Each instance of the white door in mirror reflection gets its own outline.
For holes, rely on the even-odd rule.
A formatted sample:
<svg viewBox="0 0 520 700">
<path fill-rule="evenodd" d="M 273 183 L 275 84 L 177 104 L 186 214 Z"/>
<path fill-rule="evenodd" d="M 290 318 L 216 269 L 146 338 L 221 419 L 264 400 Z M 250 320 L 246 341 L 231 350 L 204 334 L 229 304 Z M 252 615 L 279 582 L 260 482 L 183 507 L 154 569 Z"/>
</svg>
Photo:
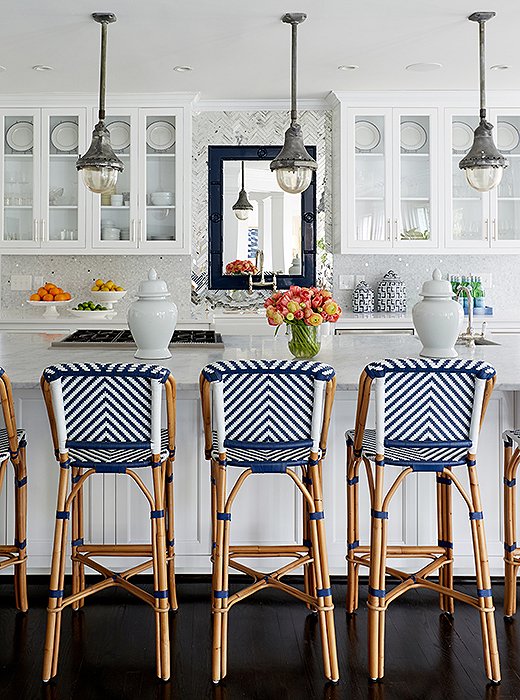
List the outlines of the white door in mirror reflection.
<svg viewBox="0 0 520 700">
<path fill-rule="evenodd" d="M 250 260 L 255 263 L 257 251 L 264 251 L 264 271 L 295 275 L 301 274 L 301 194 L 287 194 L 278 187 L 275 174 L 269 169 L 269 161 L 245 161 L 244 187 L 253 209 L 245 220 L 237 219 L 232 209 L 241 188 L 241 160 L 224 162 L 223 177 L 223 274 L 228 263 L 237 260 Z"/>
</svg>

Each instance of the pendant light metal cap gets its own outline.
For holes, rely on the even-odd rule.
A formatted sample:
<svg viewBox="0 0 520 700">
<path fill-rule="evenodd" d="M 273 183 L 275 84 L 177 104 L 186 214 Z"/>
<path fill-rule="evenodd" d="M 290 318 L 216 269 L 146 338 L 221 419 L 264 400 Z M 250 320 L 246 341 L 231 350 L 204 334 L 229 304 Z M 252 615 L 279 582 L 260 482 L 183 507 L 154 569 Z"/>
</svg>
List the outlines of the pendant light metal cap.
<svg viewBox="0 0 520 700">
<path fill-rule="evenodd" d="M 246 191 L 243 189 L 241 189 L 236 203 L 232 206 L 232 210 L 242 210 L 253 211 L 253 205 L 249 202 Z"/>
<path fill-rule="evenodd" d="M 499 151 L 496 146 L 493 139 L 492 132 L 493 126 L 483 118 L 474 132 L 474 142 L 469 152 L 459 163 L 459 169 L 483 168 L 487 167 L 504 168 L 508 166 L 508 161 Z"/>
<path fill-rule="evenodd" d="M 307 151 L 303 142 L 303 137 L 300 125 L 294 122 L 290 126 L 285 133 L 284 145 L 281 151 L 270 164 L 271 172 L 281 168 L 295 168 L 304 167 L 313 170 L 317 170 L 317 163 Z"/>
<path fill-rule="evenodd" d="M 91 145 L 85 154 L 79 157 L 76 163 L 77 170 L 81 170 L 85 168 L 110 168 L 119 172 L 123 171 L 124 167 L 123 163 L 114 152 L 111 146 L 110 134 L 103 121 L 99 121 L 96 125 L 93 131 Z"/>
</svg>

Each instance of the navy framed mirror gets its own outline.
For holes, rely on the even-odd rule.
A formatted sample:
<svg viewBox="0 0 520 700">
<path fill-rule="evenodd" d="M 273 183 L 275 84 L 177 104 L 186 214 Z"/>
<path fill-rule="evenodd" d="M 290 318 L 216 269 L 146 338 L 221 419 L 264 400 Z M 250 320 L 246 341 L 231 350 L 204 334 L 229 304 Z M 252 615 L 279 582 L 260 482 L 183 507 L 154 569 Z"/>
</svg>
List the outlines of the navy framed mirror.
<svg viewBox="0 0 520 700">
<path fill-rule="evenodd" d="M 261 288 L 260 283 L 264 279 L 267 288 L 272 288 L 273 272 L 276 276 L 277 289 L 285 289 L 292 285 L 313 286 L 316 280 L 316 176 L 314 172 L 310 187 L 301 194 L 288 194 L 280 189 L 269 166 L 271 161 L 280 151 L 280 146 L 208 146 L 209 256 L 209 289 L 249 289 L 252 281 L 255 290 Z M 242 176 L 248 209 L 239 211 L 239 219 L 232 206 L 237 204 L 242 187 Z M 316 157 L 316 146 L 309 146 L 308 150 L 312 157 Z M 239 270 L 252 270 L 252 277 Z"/>
</svg>

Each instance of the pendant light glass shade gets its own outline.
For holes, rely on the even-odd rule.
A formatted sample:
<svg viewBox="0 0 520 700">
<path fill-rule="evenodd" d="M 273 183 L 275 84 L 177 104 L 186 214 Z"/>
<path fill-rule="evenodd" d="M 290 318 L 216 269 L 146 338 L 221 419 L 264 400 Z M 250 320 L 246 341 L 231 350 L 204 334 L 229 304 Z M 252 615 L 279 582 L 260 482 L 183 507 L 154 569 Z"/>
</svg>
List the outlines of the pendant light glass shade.
<svg viewBox="0 0 520 700">
<path fill-rule="evenodd" d="M 270 169 L 276 173 L 277 181 L 282 190 L 294 194 L 300 193 L 306 190 L 311 183 L 313 173 L 317 168 L 317 164 L 305 148 L 301 127 L 297 122 L 296 96 L 297 26 L 307 18 L 305 13 L 288 13 L 282 17 L 282 22 L 291 24 L 292 30 L 291 53 L 291 123 L 285 134 L 284 145 L 282 149 L 270 165 Z"/>
<path fill-rule="evenodd" d="M 253 211 L 253 206 L 249 201 L 245 190 L 244 183 L 244 161 L 242 161 L 241 166 L 241 189 L 237 201 L 232 208 L 237 219 L 242 220 L 247 220 L 250 212 Z"/>
<path fill-rule="evenodd" d="M 459 163 L 459 167 L 465 171 L 467 182 L 471 187 L 480 192 L 487 192 L 499 185 L 502 179 L 504 168 L 508 166 L 508 162 L 496 147 L 492 134 L 493 127 L 486 119 L 485 68 L 485 22 L 495 16 L 495 12 L 476 12 L 469 16 L 468 19 L 479 23 L 479 52 L 480 74 L 480 122 L 474 132 L 474 139 L 473 144 L 469 152 Z"/>
<path fill-rule="evenodd" d="M 92 18 L 102 25 L 100 76 L 99 111 L 98 116 L 99 120 L 93 131 L 91 144 L 86 153 L 77 160 L 76 165 L 77 170 L 83 172 L 83 182 L 88 189 L 96 193 L 101 193 L 113 191 L 117 180 L 118 173 L 122 171 L 124 166 L 111 147 L 110 134 L 104 123 L 105 115 L 105 89 L 107 24 L 117 21 L 114 13 L 93 13 Z"/>
</svg>

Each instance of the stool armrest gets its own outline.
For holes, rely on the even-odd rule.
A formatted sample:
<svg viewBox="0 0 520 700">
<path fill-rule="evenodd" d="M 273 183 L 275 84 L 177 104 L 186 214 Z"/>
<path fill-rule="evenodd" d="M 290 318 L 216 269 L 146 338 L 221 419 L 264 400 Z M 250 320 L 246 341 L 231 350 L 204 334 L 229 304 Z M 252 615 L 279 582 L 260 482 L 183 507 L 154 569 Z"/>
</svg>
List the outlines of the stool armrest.
<svg viewBox="0 0 520 700">
<path fill-rule="evenodd" d="M 40 385 L 42 392 L 47 411 L 50 427 L 54 450 L 56 454 L 59 447 L 59 443 L 56 422 L 52 402 L 50 386 L 42 373 L 40 380 Z"/>
<path fill-rule="evenodd" d="M 353 447 L 357 454 L 360 450 L 361 452 L 369 405 L 372 379 L 364 369 L 360 376 L 359 383 L 355 427 L 355 437 Z"/>
<path fill-rule="evenodd" d="M 213 443 L 211 420 L 211 397 L 210 393 L 211 389 L 210 383 L 201 372 L 199 382 L 204 431 L 205 443 L 205 453 L 206 459 L 210 459 Z"/>
<path fill-rule="evenodd" d="M 176 381 L 171 373 L 166 380 L 165 387 L 167 410 L 168 440 L 168 447 L 170 456 L 175 451 L 176 437 Z"/>
<path fill-rule="evenodd" d="M 332 408 L 333 405 L 337 380 L 335 375 L 331 380 L 327 382 L 326 389 L 324 407 L 322 427 L 320 441 L 320 447 L 324 455 L 327 445 L 328 432 L 330 424 Z"/>
</svg>

